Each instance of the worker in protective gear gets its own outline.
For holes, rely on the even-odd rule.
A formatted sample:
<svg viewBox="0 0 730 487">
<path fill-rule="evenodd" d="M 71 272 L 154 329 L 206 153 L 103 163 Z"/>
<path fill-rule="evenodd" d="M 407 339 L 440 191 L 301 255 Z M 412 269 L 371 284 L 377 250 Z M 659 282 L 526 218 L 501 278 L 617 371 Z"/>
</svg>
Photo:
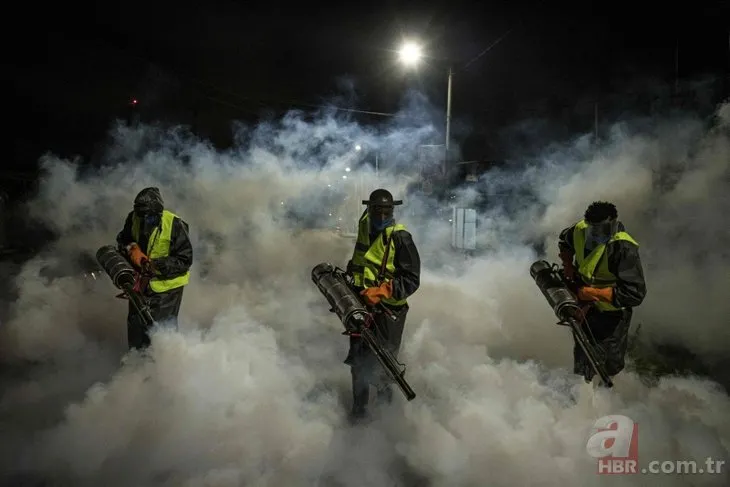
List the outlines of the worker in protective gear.
<svg viewBox="0 0 730 487">
<path fill-rule="evenodd" d="M 177 328 L 177 319 L 182 300 L 184 286 L 189 283 L 190 269 L 193 262 L 193 251 L 188 230 L 188 224 L 175 214 L 165 209 L 163 200 L 159 189 L 155 187 L 148 187 L 139 192 L 134 201 L 133 211 L 128 214 L 123 228 L 117 236 L 117 242 L 121 253 L 128 256 L 130 261 L 138 272 L 138 279 L 135 288 L 148 303 L 151 315 L 159 325 Z M 150 345 L 149 329 L 130 302 L 127 321 L 128 345 L 130 349 L 144 349 Z"/>
<path fill-rule="evenodd" d="M 639 251 L 639 243 L 625 231 L 624 225 L 618 220 L 617 208 L 611 203 L 598 201 L 589 205 L 582 220 L 562 231 L 559 237 L 559 254 L 566 279 L 574 285 L 578 300 L 584 305 L 588 337 L 596 340 L 605 357 L 606 373 L 612 377 L 624 369 L 628 342 L 628 334 L 634 308 L 643 302 L 647 291 Z M 580 346 L 574 343 L 574 373 L 584 376 L 586 382 L 591 382 L 595 374 Z"/>
<path fill-rule="evenodd" d="M 361 202 L 368 207 L 360 217 L 357 239 L 351 260 L 347 263 L 347 273 L 351 276 L 353 288 L 360 293 L 364 302 L 373 313 L 374 318 L 373 331 L 397 359 L 409 307 L 407 300 L 420 286 L 420 258 L 412 236 L 403 224 L 397 224 L 394 217 L 394 207 L 402 204 L 402 200 L 394 201 L 392 194 L 384 189 L 377 189 L 370 194 L 369 199 Z M 353 395 L 352 420 L 358 420 L 367 417 L 371 384 L 377 388 L 377 399 L 380 404 L 391 403 L 393 395 L 392 385 L 367 345 L 358 336 L 351 336 L 349 353 L 345 361 L 351 368 Z"/>
</svg>

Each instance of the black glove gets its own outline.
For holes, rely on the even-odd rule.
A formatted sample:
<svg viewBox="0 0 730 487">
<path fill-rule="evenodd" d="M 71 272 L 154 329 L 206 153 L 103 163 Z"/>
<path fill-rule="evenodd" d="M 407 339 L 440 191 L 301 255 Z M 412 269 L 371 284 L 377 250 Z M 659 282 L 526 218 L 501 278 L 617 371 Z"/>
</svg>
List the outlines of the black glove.
<svg viewBox="0 0 730 487">
<path fill-rule="evenodd" d="M 156 274 L 156 270 L 157 270 L 154 264 L 151 260 L 145 260 L 142 265 L 141 270 L 142 275 L 146 277 L 154 277 Z"/>
<path fill-rule="evenodd" d="M 164 276 L 168 274 L 169 270 L 166 263 L 165 259 L 156 259 L 155 261 L 151 261 L 151 270 L 155 275 Z"/>
</svg>

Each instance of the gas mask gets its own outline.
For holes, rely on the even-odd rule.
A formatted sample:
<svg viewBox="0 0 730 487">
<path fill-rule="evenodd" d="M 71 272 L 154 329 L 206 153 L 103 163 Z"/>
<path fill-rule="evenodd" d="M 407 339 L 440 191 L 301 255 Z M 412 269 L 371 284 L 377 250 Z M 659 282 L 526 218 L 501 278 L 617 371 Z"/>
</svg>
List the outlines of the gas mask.
<svg viewBox="0 0 730 487">
<path fill-rule="evenodd" d="M 368 216 L 371 233 L 380 233 L 394 222 L 393 213 L 393 206 L 370 206 L 368 209 Z"/>
<path fill-rule="evenodd" d="M 159 226 L 161 219 L 161 215 L 157 213 L 152 213 L 135 210 L 136 215 L 140 218 L 141 224 L 141 230 L 144 235 L 150 235 L 155 228 Z"/>
<path fill-rule="evenodd" d="M 591 242 L 597 245 L 606 244 L 618 231 L 618 219 L 608 219 L 598 223 L 589 223 L 587 229 L 586 238 L 587 242 Z"/>
</svg>

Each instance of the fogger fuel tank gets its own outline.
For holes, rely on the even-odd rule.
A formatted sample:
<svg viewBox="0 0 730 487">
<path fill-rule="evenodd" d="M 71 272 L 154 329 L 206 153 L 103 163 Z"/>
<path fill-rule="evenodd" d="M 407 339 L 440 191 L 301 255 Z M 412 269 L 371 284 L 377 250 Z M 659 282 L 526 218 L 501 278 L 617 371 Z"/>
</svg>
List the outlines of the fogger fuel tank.
<svg viewBox="0 0 730 487">
<path fill-rule="evenodd" d="M 132 266 L 118 251 L 113 245 L 107 245 L 98 249 L 96 256 L 97 261 L 104 270 L 109 276 L 116 287 L 120 289 L 130 288 L 134 286 L 135 280 L 135 272 Z"/>
<path fill-rule="evenodd" d="M 401 371 L 399 363 L 391 351 L 382 345 L 371 330 L 365 326 L 370 315 L 356 293 L 348 284 L 344 271 L 328 263 L 321 263 L 314 267 L 311 274 L 312 280 L 320 291 L 326 298 L 332 309 L 341 321 L 345 328 L 345 335 L 356 330 L 384 369 L 388 377 L 396 383 L 408 401 L 412 400 L 417 396 L 404 376 L 405 372 L 405 366 Z"/>
<path fill-rule="evenodd" d="M 575 297 L 563 282 L 555 269 L 546 260 L 540 260 L 533 263 L 530 268 L 530 274 L 559 319 L 565 321 L 573 317 L 576 309 L 579 308 L 579 304 Z"/>
<path fill-rule="evenodd" d="M 348 285 L 341 270 L 336 269 L 331 263 L 320 263 L 312 269 L 311 276 L 312 280 L 325 297 L 335 313 L 340 319 L 347 330 L 358 330 L 365 322 L 368 315 L 367 311 L 356 294 Z"/>
</svg>

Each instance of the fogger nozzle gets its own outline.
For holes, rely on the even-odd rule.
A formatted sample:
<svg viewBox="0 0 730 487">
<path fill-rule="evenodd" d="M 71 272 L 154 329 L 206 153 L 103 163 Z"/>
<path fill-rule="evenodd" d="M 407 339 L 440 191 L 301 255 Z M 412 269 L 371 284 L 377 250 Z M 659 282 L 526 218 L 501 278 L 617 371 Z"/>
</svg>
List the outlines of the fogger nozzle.
<svg viewBox="0 0 730 487">
<path fill-rule="evenodd" d="M 123 290 L 125 287 L 134 286 L 135 278 L 135 272 L 132 266 L 119 252 L 113 245 L 107 245 L 98 249 L 96 256 L 97 261 L 104 270 L 109 276 L 116 287 Z"/>
<path fill-rule="evenodd" d="M 320 263 L 312 269 L 311 276 L 312 280 L 321 292 L 326 298 L 335 313 L 340 319 L 347 330 L 359 328 L 366 321 L 367 311 L 357 296 L 337 273 L 335 267 L 329 263 Z"/>
<path fill-rule="evenodd" d="M 562 321 L 571 318 L 576 308 L 579 307 L 579 303 L 569 289 L 567 288 L 551 265 L 546 260 L 540 260 L 533 263 L 530 268 L 530 274 L 559 319 Z"/>
</svg>

